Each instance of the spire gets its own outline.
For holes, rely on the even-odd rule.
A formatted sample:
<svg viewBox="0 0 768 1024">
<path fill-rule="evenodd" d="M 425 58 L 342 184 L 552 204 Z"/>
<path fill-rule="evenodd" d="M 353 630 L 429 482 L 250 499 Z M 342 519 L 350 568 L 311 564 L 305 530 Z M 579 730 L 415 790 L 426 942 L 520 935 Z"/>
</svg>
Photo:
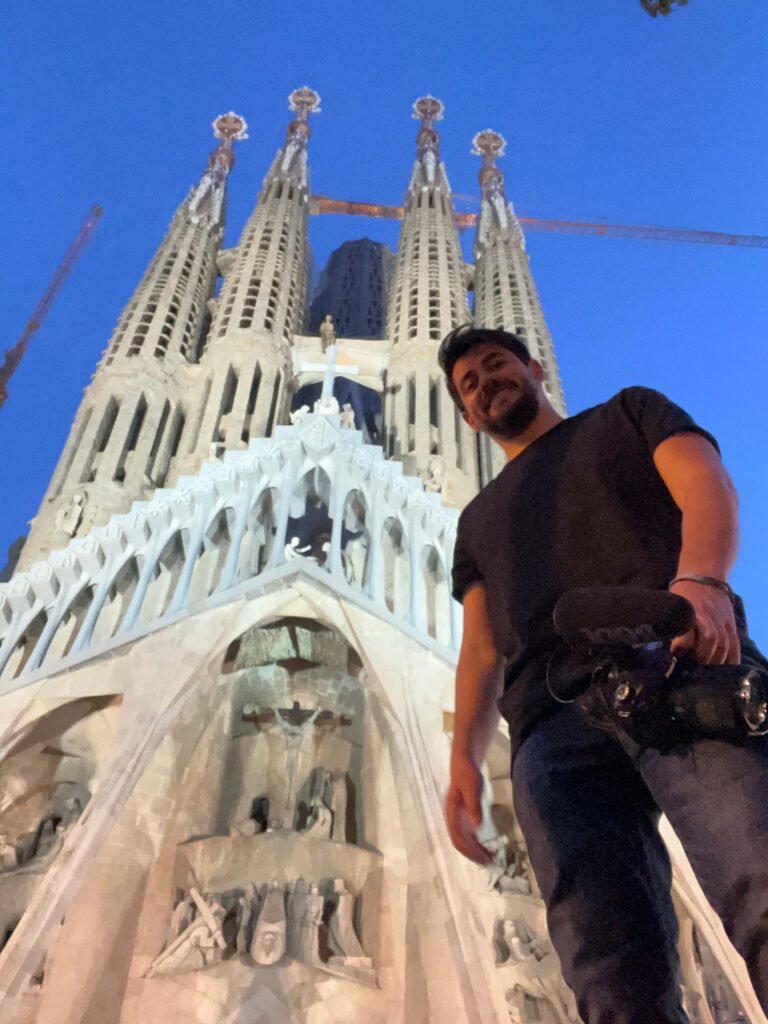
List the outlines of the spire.
<svg viewBox="0 0 768 1024">
<path fill-rule="evenodd" d="M 444 107 L 440 100 L 428 95 L 415 100 L 412 116 L 419 121 L 416 157 L 404 203 L 404 216 L 398 247 L 396 269 L 389 300 L 387 335 L 393 346 L 387 372 L 387 393 L 384 416 L 387 454 L 401 458 L 410 470 L 428 476 L 437 459 L 458 505 L 475 490 L 474 443 L 470 430 L 456 414 L 449 395 L 443 384 L 436 360 L 437 349 L 446 332 L 470 319 L 467 300 L 467 274 L 454 221 L 450 187 L 440 153 L 440 138 L 435 126 L 443 117 Z"/>
<path fill-rule="evenodd" d="M 213 444 L 217 449 L 246 445 L 252 437 L 269 436 L 284 414 L 291 366 L 291 348 L 295 335 L 302 333 L 306 319 L 309 266 L 307 223 L 309 208 L 308 144 L 311 133 L 309 117 L 320 110 L 320 96 L 305 85 L 289 94 L 289 108 L 294 115 L 287 128 L 285 140 L 265 177 L 258 201 L 242 232 L 239 243 L 218 262 L 226 275 L 219 296 L 209 304 L 213 319 L 201 361 L 198 389 L 189 406 L 190 426 L 184 439 L 182 455 L 174 468 L 178 472 L 196 472 L 202 460 L 208 457 Z M 228 159 L 225 152 L 216 162 Z"/>
<path fill-rule="evenodd" d="M 420 122 L 420 128 L 417 137 L 417 155 L 412 184 L 427 188 L 442 187 L 449 189 L 446 175 L 441 172 L 439 132 L 435 129 L 435 122 L 443 120 L 444 106 L 441 101 L 428 95 L 416 100 L 413 105 L 412 117 Z"/>
<path fill-rule="evenodd" d="M 227 180 L 235 162 L 233 142 L 247 139 L 247 124 L 243 118 L 231 111 L 216 118 L 212 124 L 214 137 L 220 140 L 218 145 L 209 156 L 207 166 L 198 185 L 193 191 L 189 199 L 187 209 L 190 221 L 195 225 L 205 221 L 209 224 L 218 226 L 222 223 Z"/>
<path fill-rule="evenodd" d="M 279 152 L 264 184 L 277 179 L 293 179 L 304 189 L 308 189 L 308 144 L 311 133 L 309 115 L 321 112 L 319 94 L 308 86 L 304 86 L 293 91 L 289 97 L 289 109 L 296 115 L 287 127 L 285 144 Z"/>
<path fill-rule="evenodd" d="M 216 283 L 216 260 L 223 232 L 227 177 L 234 163 L 233 142 L 246 137 L 246 120 L 229 111 L 212 122 L 217 144 L 199 181 L 176 210 L 172 223 L 118 322 L 93 381 L 86 390 L 69 437 L 28 538 L 22 558 L 24 565 L 65 543 L 88 526 L 106 522 L 113 513 L 127 511 L 133 501 L 143 499 L 166 480 L 184 420 L 179 400 L 186 388 L 184 375 L 198 358 Z"/>
<path fill-rule="evenodd" d="M 507 199 L 504 186 L 504 174 L 497 165 L 496 160 L 504 155 L 506 147 L 506 141 L 500 133 L 487 129 L 476 134 L 473 139 L 471 154 L 483 157 L 482 166 L 478 175 L 481 191 L 481 210 L 476 239 L 476 256 L 488 242 L 492 236 L 503 239 L 512 239 L 524 249 L 525 245 L 524 237 L 512 205 Z"/>
<path fill-rule="evenodd" d="M 481 209 L 475 242 L 475 322 L 480 325 L 514 331 L 525 342 L 534 358 L 543 365 L 546 375 L 545 390 L 558 411 L 564 412 L 564 402 L 552 340 L 548 330 L 525 248 L 525 241 L 519 221 L 505 193 L 504 176 L 495 161 L 504 154 L 506 143 L 502 135 L 487 128 L 473 137 L 472 154 L 483 157 L 479 180 L 481 192 Z M 481 467 L 483 480 L 492 475 L 490 467 Z"/>
</svg>

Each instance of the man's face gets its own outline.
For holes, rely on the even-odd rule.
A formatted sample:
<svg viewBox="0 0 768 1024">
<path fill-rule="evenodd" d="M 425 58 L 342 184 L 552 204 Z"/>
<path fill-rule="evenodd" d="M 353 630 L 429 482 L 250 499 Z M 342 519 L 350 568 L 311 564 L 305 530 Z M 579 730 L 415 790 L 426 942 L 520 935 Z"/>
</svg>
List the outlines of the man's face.
<svg viewBox="0 0 768 1024">
<path fill-rule="evenodd" d="M 464 407 L 463 417 L 472 429 L 489 434 L 502 440 L 511 440 L 523 433 L 535 419 L 540 409 L 543 372 L 539 364 L 533 360 L 527 365 L 503 347 L 490 343 L 484 343 L 476 346 L 457 361 L 453 369 L 452 378 Z"/>
</svg>

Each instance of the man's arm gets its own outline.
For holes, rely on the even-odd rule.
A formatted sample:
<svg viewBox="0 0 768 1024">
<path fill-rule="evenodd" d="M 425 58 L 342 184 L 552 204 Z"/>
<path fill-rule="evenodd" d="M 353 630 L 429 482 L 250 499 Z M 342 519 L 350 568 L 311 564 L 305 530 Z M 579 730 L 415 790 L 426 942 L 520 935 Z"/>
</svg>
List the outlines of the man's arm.
<svg viewBox="0 0 768 1024">
<path fill-rule="evenodd" d="M 483 781 L 480 767 L 498 725 L 499 717 L 497 702 L 503 690 L 503 660 L 499 657 L 493 640 L 487 609 L 485 585 L 476 584 L 467 591 L 463 599 L 464 615 L 463 634 L 456 674 L 455 721 L 451 761 L 451 780 L 446 799 L 446 818 L 452 841 L 460 852 L 477 863 L 490 863 L 493 855 L 478 842 L 475 833 L 482 820 L 481 800 Z"/>
<path fill-rule="evenodd" d="M 738 548 L 738 497 L 732 482 L 717 452 L 709 441 L 696 433 L 681 433 L 668 438 L 658 445 L 653 454 L 654 463 L 673 499 L 682 512 L 682 544 L 676 575 L 691 573 L 709 576 L 725 581 L 734 564 Z M 691 602 L 696 614 L 696 627 L 672 643 L 674 652 L 688 652 L 701 664 L 739 664 L 740 648 L 731 601 L 726 593 L 710 586 L 682 580 L 671 589 Z"/>
</svg>

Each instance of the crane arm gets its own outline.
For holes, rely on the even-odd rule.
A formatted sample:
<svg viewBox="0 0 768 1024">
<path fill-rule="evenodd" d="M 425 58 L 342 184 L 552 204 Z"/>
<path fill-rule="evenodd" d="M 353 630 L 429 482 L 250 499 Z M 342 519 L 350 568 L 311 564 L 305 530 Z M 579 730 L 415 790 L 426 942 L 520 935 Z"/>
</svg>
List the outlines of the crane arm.
<svg viewBox="0 0 768 1024">
<path fill-rule="evenodd" d="M 5 351 L 3 363 L 0 367 L 0 408 L 4 403 L 7 397 L 8 382 L 23 358 L 32 337 L 40 327 L 62 285 L 69 274 L 87 242 L 93 229 L 103 215 L 103 209 L 98 205 L 93 205 L 77 235 L 69 247 L 17 342 L 9 349 Z"/>
<path fill-rule="evenodd" d="M 760 247 L 768 248 L 768 237 L 764 236 L 656 226 L 635 226 L 524 217 L 520 216 L 519 222 L 529 230 L 573 234 L 695 243 Z M 393 219 L 403 219 L 404 207 L 398 206 L 340 200 L 318 195 L 311 198 L 310 212 L 316 214 L 329 213 L 355 215 Z M 460 230 L 475 226 L 477 222 L 477 213 L 454 212 L 454 221 Z"/>
</svg>

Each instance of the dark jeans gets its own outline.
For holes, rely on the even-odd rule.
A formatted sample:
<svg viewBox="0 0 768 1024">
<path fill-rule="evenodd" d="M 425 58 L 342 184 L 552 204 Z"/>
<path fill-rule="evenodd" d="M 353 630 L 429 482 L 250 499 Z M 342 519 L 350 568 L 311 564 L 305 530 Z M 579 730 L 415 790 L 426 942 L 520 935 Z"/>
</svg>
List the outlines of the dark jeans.
<svg viewBox="0 0 768 1024">
<path fill-rule="evenodd" d="M 688 749 L 663 754 L 651 749 L 640 749 L 617 725 L 601 692 L 588 711 L 581 703 L 568 705 L 538 726 L 522 744 L 512 766 L 514 806 L 527 841 L 530 860 L 545 901 L 550 935 L 585 1024 L 685 1024 L 678 984 L 677 922 L 670 897 L 671 865 L 657 827 L 663 810 L 683 845 L 703 891 L 721 919 L 732 943 L 745 959 L 759 1002 L 768 1014 L 768 737 L 753 739 L 741 747 L 714 740 L 698 740 Z"/>
</svg>

